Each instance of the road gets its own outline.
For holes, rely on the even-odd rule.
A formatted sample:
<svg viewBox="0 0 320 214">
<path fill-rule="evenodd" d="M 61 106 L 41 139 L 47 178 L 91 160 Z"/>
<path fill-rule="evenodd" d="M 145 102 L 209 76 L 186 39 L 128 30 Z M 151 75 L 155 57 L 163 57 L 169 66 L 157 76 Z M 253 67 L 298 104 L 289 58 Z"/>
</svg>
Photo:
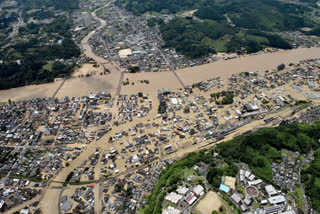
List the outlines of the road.
<svg viewBox="0 0 320 214">
<path fill-rule="evenodd" d="M 98 31 L 105 27 L 106 25 L 106 21 L 102 19 L 99 18 L 96 14 L 96 12 L 108 6 L 113 2 L 111 1 L 105 5 L 99 8 L 98 8 L 91 13 L 91 15 L 96 21 L 100 22 L 100 25 L 96 28 L 90 32 L 82 39 L 81 44 L 82 47 L 84 51 L 84 53 L 87 57 L 91 58 L 95 61 L 101 65 L 105 68 L 110 70 L 110 72 L 117 71 L 119 71 L 119 67 L 118 67 L 115 65 L 108 62 L 108 60 L 96 55 L 93 51 L 89 43 L 90 38 Z M 110 65 L 112 68 L 113 69 L 109 69 L 106 65 Z"/>
<path fill-rule="evenodd" d="M 123 73 L 118 65 L 112 62 L 110 62 L 102 57 L 99 56 L 94 53 L 91 46 L 89 45 L 89 41 L 92 36 L 98 31 L 105 27 L 107 23 L 106 22 L 106 21 L 100 18 L 96 15 L 96 12 L 104 8 L 109 6 L 114 1 L 110 1 L 105 5 L 99 8 L 98 8 L 91 13 L 91 15 L 94 19 L 100 23 L 100 25 L 96 28 L 90 32 L 82 39 L 81 44 L 83 50 L 85 55 L 89 58 L 91 58 L 95 61 L 106 70 L 110 70 L 110 78 L 114 81 L 118 81 L 118 85 L 115 96 L 119 95 L 121 90 L 122 85 Z M 107 47 L 105 43 L 103 43 L 105 47 Z"/>
<path fill-rule="evenodd" d="M 24 23 L 22 16 L 23 7 L 23 3 L 21 0 L 20 4 L 21 2 L 21 7 L 20 7 L 18 15 L 19 15 L 18 19 L 18 23 L 14 25 L 13 24 L 13 29 L 11 33 L 10 33 L 8 37 L 11 38 L 16 35 L 17 35 L 19 29 Z"/>
</svg>

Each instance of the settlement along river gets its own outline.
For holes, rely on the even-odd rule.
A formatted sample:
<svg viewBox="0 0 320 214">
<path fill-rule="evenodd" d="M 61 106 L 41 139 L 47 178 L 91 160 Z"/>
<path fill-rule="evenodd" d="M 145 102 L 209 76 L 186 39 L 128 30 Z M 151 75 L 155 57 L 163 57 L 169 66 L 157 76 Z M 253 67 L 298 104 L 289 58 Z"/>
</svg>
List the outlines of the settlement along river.
<svg viewBox="0 0 320 214">
<path fill-rule="evenodd" d="M 179 76 L 186 85 L 189 85 L 196 82 L 203 81 L 213 77 L 220 76 L 225 79 L 235 73 L 266 70 L 271 69 L 282 63 L 296 63 L 301 60 L 320 57 L 320 48 L 298 48 L 298 49 L 258 55 L 240 57 L 240 58 L 224 61 L 220 61 L 195 67 L 178 70 L 176 71 Z M 43 211 L 48 214 L 58 214 L 59 200 L 62 188 L 63 188 L 62 184 L 65 180 L 66 176 L 76 167 L 77 167 L 82 163 L 81 160 L 87 159 L 95 150 L 94 146 L 84 151 L 78 158 L 71 162 L 69 167 L 63 168 L 61 172 L 56 176 L 48 189 L 46 189 L 41 202 L 41 206 Z M 51 88 L 56 87 L 53 82 L 48 84 L 34 85 L 0 91 L 0 101 L 6 102 L 9 99 L 13 100 L 26 99 L 36 97 L 40 97 L 51 96 L 50 90 L 55 91 Z M 155 93 L 159 85 L 173 87 L 181 87 L 176 84 L 177 80 L 166 72 L 156 73 L 141 73 L 136 75 L 145 76 L 145 79 L 149 79 L 151 89 L 146 87 L 143 92 L 151 93 Z M 95 12 L 108 5 L 106 5 L 92 12 L 92 16 L 101 23 L 99 27 L 92 31 L 81 41 L 84 49 L 84 54 L 92 58 L 102 65 L 108 61 L 94 54 L 91 48 L 88 44 L 88 41 L 95 32 L 105 26 L 106 22 L 97 17 Z M 57 96 L 72 96 L 72 85 L 75 78 L 65 82 L 66 85 L 71 84 L 67 91 L 63 87 Z M 119 81 L 120 77 L 120 72 L 111 71 L 110 78 L 105 82 Z M 92 90 L 89 86 L 87 91 L 82 90 L 77 96 L 87 95 Z M 106 90 L 102 86 L 101 91 Z M 77 92 L 77 88 L 73 89 Z"/>
</svg>

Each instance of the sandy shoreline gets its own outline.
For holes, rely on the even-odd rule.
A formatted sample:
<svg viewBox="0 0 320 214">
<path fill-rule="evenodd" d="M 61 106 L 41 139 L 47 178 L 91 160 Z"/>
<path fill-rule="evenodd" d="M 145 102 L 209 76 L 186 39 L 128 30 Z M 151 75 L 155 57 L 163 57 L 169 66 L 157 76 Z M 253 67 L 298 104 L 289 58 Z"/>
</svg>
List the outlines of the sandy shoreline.
<svg viewBox="0 0 320 214">
<path fill-rule="evenodd" d="M 292 63 L 296 63 L 302 60 L 320 57 L 320 48 L 299 48 L 290 50 L 258 55 L 246 56 L 225 61 L 223 60 L 211 63 L 178 70 L 176 72 L 186 86 L 215 77 L 221 77 L 225 80 L 233 74 L 243 72 L 263 71 L 276 68 L 279 64 L 283 63 L 287 64 Z M 94 77 L 80 78 L 76 77 L 66 81 L 58 93 L 56 97 L 73 96 L 82 96 L 86 95 L 90 92 L 109 91 L 114 95 L 116 91 L 120 77 L 120 72 L 112 72 L 109 74 L 100 76 L 99 74 L 92 76 Z M 129 78 L 130 85 L 122 86 L 121 93 L 126 94 L 140 91 L 144 93 L 154 93 L 160 88 L 168 88 L 175 90 L 183 88 L 172 72 L 145 72 L 134 74 L 125 74 L 123 81 Z M 0 102 L 6 102 L 10 99 L 13 100 L 22 100 L 31 98 L 52 96 L 61 83 L 61 81 L 57 81 L 53 83 L 27 86 L 0 91 Z M 146 84 L 138 83 L 139 80 L 149 80 L 151 84 Z"/>
</svg>

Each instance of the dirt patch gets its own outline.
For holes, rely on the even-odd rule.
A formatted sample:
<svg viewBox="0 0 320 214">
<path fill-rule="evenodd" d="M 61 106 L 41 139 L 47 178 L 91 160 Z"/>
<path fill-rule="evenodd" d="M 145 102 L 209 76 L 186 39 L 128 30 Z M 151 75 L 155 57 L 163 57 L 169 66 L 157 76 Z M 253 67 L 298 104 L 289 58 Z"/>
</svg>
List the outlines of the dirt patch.
<svg viewBox="0 0 320 214">
<path fill-rule="evenodd" d="M 209 191 L 205 196 L 194 208 L 196 213 L 203 214 L 211 214 L 214 210 L 218 211 L 221 206 L 223 206 L 223 204 L 220 198 L 215 192 L 211 191 Z"/>
<path fill-rule="evenodd" d="M 226 175 L 224 184 L 227 186 L 232 187 L 230 188 L 235 189 L 236 178 L 227 176 Z"/>
<path fill-rule="evenodd" d="M 250 186 L 245 189 L 245 190 L 248 196 L 249 195 L 251 197 L 257 197 L 259 194 L 259 192 L 257 188 L 253 186 Z"/>
</svg>

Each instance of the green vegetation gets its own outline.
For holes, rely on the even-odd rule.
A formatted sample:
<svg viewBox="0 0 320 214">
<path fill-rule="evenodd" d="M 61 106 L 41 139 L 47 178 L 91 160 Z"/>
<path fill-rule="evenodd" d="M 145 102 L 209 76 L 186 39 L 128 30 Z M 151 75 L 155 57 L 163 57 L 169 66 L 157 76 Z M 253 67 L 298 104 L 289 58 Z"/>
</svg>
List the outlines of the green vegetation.
<svg viewBox="0 0 320 214">
<path fill-rule="evenodd" d="M 74 174 L 73 170 L 72 172 L 69 173 L 66 178 L 65 183 L 68 183 L 71 179 Z"/>
<path fill-rule="evenodd" d="M 221 23 L 211 20 L 198 21 L 187 18 L 176 18 L 165 24 L 161 24 L 160 28 L 164 41 L 165 41 L 164 48 L 174 48 L 179 52 L 190 58 L 197 58 L 209 55 L 218 51 L 224 52 L 253 53 L 259 51 L 268 46 L 278 48 L 287 49 L 291 48 L 290 44 L 277 35 L 251 30 L 239 30 L 238 28 L 232 27 L 229 24 L 222 22 Z"/>
<path fill-rule="evenodd" d="M 188 154 L 186 157 L 170 166 L 162 171 L 159 179 L 153 190 L 151 195 L 148 197 L 148 201 L 147 205 L 143 208 L 142 213 L 146 214 L 157 213 L 161 214 L 161 208 L 162 202 L 166 193 L 172 191 L 177 188 L 177 184 L 181 181 L 181 172 L 183 169 L 190 168 L 201 161 L 205 162 L 212 160 L 214 154 L 206 155 L 202 152 Z M 210 155 L 211 159 L 208 159 Z"/>
<path fill-rule="evenodd" d="M 36 182 L 38 183 L 42 182 L 42 179 L 38 177 L 32 177 L 19 175 L 15 174 L 11 174 L 10 176 L 11 178 L 22 179 L 26 179 L 32 182 Z"/>
<path fill-rule="evenodd" d="M 234 96 L 232 91 L 221 91 L 223 92 L 214 93 L 210 94 L 211 97 L 215 99 L 215 103 L 218 104 L 226 105 L 234 103 L 233 102 L 233 100 Z M 223 99 L 220 99 L 221 98 Z"/>
<path fill-rule="evenodd" d="M 293 193 L 291 192 L 289 193 L 295 200 L 297 204 L 297 208 L 303 211 L 304 209 L 304 201 L 302 192 L 301 188 L 297 188 Z"/>
<path fill-rule="evenodd" d="M 315 152 L 314 156 L 314 160 L 308 168 L 302 170 L 302 181 L 305 182 L 305 191 L 307 195 L 311 198 L 312 207 L 317 210 L 320 211 L 320 197 L 319 193 L 320 191 L 320 148 L 318 148 Z"/>
<path fill-rule="evenodd" d="M 43 8 L 44 7 L 54 7 L 55 10 L 60 10 L 69 11 L 69 12 L 73 10 L 78 8 L 78 0 L 24 0 L 23 3 L 24 3 L 24 7 L 26 11 Z"/>
<path fill-rule="evenodd" d="M 214 150 L 204 151 L 189 154 L 184 158 L 176 162 L 162 171 L 159 179 L 151 195 L 149 196 L 147 206 L 143 209 L 143 213 L 161 213 L 161 205 L 165 195 L 171 189 L 175 189 L 183 177 L 195 173 L 192 168 L 196 164 L 203 162 L 209 164 L 209 168 L 206 177 L 208 181 L 215 189 L 219 187 L 222 175 L 235 176 L 238 170 L 234 163 L 241 162 L 248 164 L 254 174 L 268 182 L 272 183 L 272 173 L 271 162 L 276 161 L 281 159 L 281 151 L 285 152 L 285 150 L 298 151 L 301 153 L 308 153 L 311 149 L 315 150 L 315 159 L 310 166 L 302 170 L 302 180 L 306 185 L 306 192 L 311 198 L 313 208 L 320 210 L 320 201 L 319 197 L 320 187 L 320 147 L 318 140 L 320 137 L 320 122 L 313 125 L 303 124 L 294 124 L 276 127 L 277 128 L 268 128 L 262 129 L 248 135 L 237 137 L 227 142 L 219 144 L 215 150 L 219 155 L 216 159 L 213 154 Z M 293 195 L 299 206 L 303 211 L 303 200 L 301 188 L 297 188 L 296 192 Z M 223 158 L 223 164 L 220 162 Z"/>
<path fill-rule="evenodd" d="M 307 27 L 318 26 L 312 19 L 312 8 L 317 7 L 315 3 L 311 4 L 288 3 L 277 0 L 259 0 L 255 1 L 247 0 L 228 0 L 224 1 L 212 0 L 204 0 L 200 1 L 190 0 L 183 1 L 175 0 L 119 0 L 118 4 L 137 15 L 152 11 L 164 13 L 176 13 L 180 11 L 198 9 L 194 15 L 202 19 L 209 19 L 219 21 L 226 21 L 225 15 L 238 27 L 269 31 L 275 31 L 294 30 L 303 27 Z"/>
<path fill-rule="evenodd" d="M 135 73 L 140 71 L 140 68 L 137 66 L 131 66 L 129 69 L 130 74 L 131 73 Z"/>
<path fill-rule="evenodd" d="M 71 61 L 67 62 L 62 62 L 59 60 L 69 60 L 80 55 L 80 50 L 76 44 L 72 41 L 70 29 L 72 24 L 70 14 L 68 14 L 78 7 L 78 0 L 24 0 L 23 5 L 22 16 L 26 24 L 24 27 L 20 27 L 18 36 L 25 39 L 13 43 L 9 46 L 4 46 L 0 51 L 0 58 L 4 62 L 0 64 L 0 90 L 32 84 L 37 84 L 51 82 L 58 77 L 68 77 L 73 70 L 75 65 Z M 36 20 L 52 19 L 51 23 L 46 24 L 37 22 L 28 22 L 31 17 Z M 0 24 L 1 23 L 1 12 L 0 14 Z M 43 37 L 39 37 L 40 33 Z"/>
<path fill-rule="evenodd" d="M 272 47 L 284 49 L 290 49 L 291 45 L 281 37 L 271 32 L 298 30 L 305 27 L 311 27 L 312 30 L 304 33 L 315 35 L 320 35 L 319 21 L 314 18 L 314 10 L 318 7 L 315 2 L 305 1 L 289 3 L 279 0 L 259 0 L 255 1 L 247 0 L 228 0 L 224 1 L 214 0 L 204 0 L 200 1 L 190 0 L 183 1 L 175 0 L 118 0 L 117 4 L 138 15 L 148 12 L 171 13 L 196 9 L 196 12 L 191 16 L 184 18 L 175 18 L 168 23 L 164 23 L 163 21 L 156 18 L 150 18 L 147 26 L 152 27 L 159 24 L 165 43 L 164 47 L 174 48 L 179 52 L 191 58 L 203 57 L 216 52 L 225 52 L 252 53 L 261 50 L 265 47 Z"/>
<path fill-rule="evenodd" d="M 249 135 L 238 137 L 228 142 L 218 146 L 218 150 L 227 163 L 240 162 L 247 163 L 252 168 L 253 172 L 267 181 L 272 182 L 271 162 L 276 161 L 281 159 L 281 149 L 287 149 L 293 151 L 298 151 L 302 153 L 306 153 L 310 151 L 310 149 L 318 147 L 315 139 L 319 138 L 316 130 L 320 129 L 320 124 L 315 125 L 295 124 L 294 125 L 282 126 L 271 129 L 262 129 Z"/>
<path fill-rule="evenodd" d="M 26 42 L 21 42 L 6 49 L 0 52 L 0 55 L 4 61 L 4 63 L 0 65 L 0 89 L 5 89 L 32 84 L 36 84 L 48 82 L 52 82 L 54 78 L 68 76 L 73 71 L 74 65 L 72 64 L 66 64 L 58 62 L 51 62 L 56 59 L 69 59 L 73 57 L 78 57 L 80 54 L 80 50 L 71 39 L 65 38 L 59 46 L 59 44 L 47 45 L 41 45 L 41 41 L 35 39 L 31 39 Z M 16 62 L 19 60 L 21 65 Z"/>
<path fill-rule="evenodd" d="M 218 167 L 214 164 L 216 163 L 211 163 L 211 165 L 206 177 L 208 182 L 214 187 L 217 189 L 218 189 L 221 183 L 221 177 L 224 175 L 230 176 L 234 177 L 236 174 L 238 170 L 236 166 L 233 164 L 225 168 L 216 168 Z"/>
</svg>

